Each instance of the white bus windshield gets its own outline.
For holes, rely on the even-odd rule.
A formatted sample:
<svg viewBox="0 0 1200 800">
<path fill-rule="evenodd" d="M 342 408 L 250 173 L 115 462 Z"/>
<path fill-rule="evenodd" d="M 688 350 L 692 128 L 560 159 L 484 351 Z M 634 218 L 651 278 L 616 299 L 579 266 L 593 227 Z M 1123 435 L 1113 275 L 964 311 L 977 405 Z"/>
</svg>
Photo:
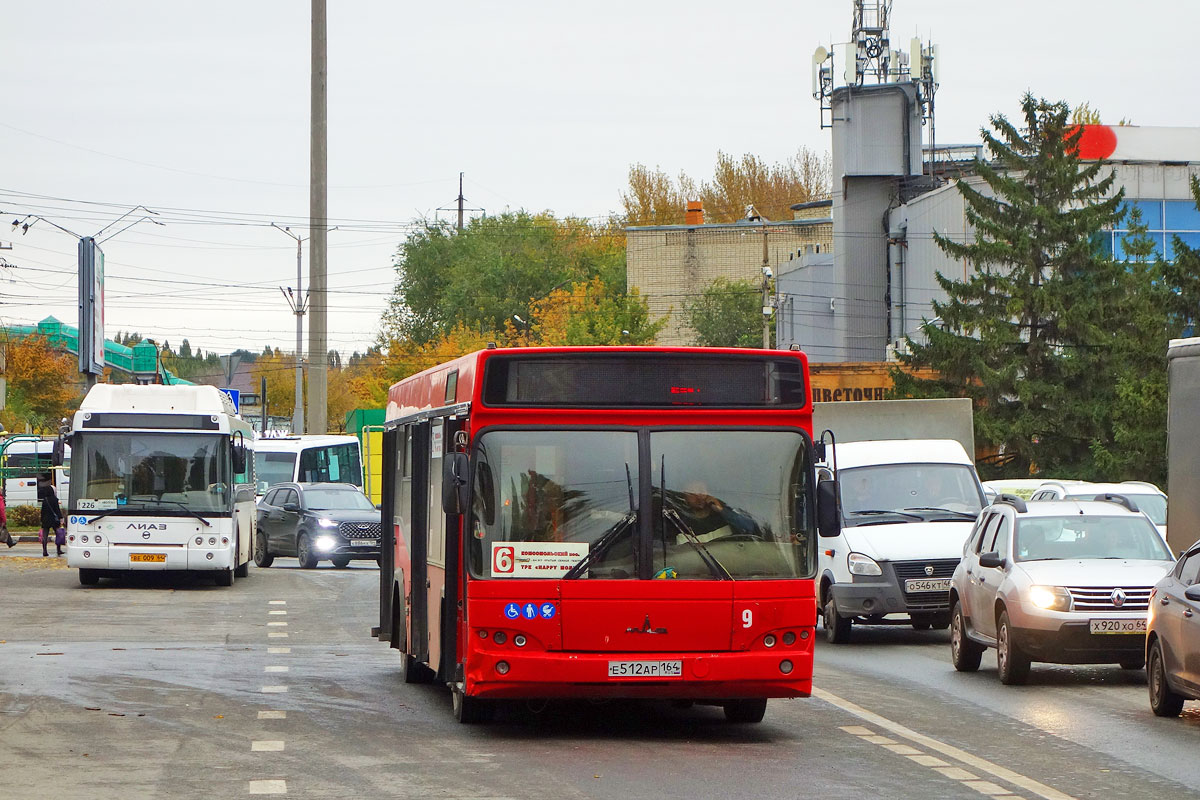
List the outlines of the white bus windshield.
<svg viewBox="0 0 1200 800">
<path fill-rule="evenodd" d="M 71 483 L 69 508 L 73 510 L 99 510 L 126 508 L 133 512 L 148 508 L 157 514 L 221 513 L 231 508 L 232 488 L 230 484 L 228 444 L 226 438 L 218 435 L 147 432 L 97 433 L 78 436 L 74 453 L 75 474 Z"/>
<path fill-rule="evenodd" d="M 269 487 L 279 483 L 294 481 L 294 476 L 297 453 L 255 451 L 255 476 L 259 494 L 264 493 Z"/>
</svg>

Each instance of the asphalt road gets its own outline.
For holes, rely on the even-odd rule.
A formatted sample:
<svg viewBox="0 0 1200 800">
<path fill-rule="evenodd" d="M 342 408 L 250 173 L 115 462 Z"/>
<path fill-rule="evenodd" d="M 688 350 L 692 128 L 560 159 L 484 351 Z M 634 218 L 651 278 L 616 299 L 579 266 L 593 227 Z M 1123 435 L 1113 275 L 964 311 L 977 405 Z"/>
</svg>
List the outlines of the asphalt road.
<svg viewBox="0 0 1200 800">
<path fill-rule="evenodd" d="M 762 725 L 733 726 L 714 708 L 677 709 L 658 704 L 576 704 L 509 708 L 488 726 L 461 726 L 452 719 L 446 690 L 400 683 L 395 652 L 371 638 L 378 573 L 373 564 L 305 571 L 286 557 L 223 590 L 209 583 L 142 575 L 135 581 L 80 587 L 75 571 L 63 569 L 26 544 L 0 557 L 0 799 L 233 798 L 261 794 L 308 798 L 730 798 L 964 798 L 1193 798 L 1200 794 L 1200 704 L 1190 704 L 1180 720 L 1158 720 L 1149 712 L 1143 675 L 1108 667 L 1067 668 L 1037 665 L 1028 687 L 1000 686 L 990 655 L 977 674 L 959 675 L 949 664 L 946 634 L 898 628 L 857 630 L 853 645 L 819 647 L 816 697 L 771 703 Z"/>
</svg>

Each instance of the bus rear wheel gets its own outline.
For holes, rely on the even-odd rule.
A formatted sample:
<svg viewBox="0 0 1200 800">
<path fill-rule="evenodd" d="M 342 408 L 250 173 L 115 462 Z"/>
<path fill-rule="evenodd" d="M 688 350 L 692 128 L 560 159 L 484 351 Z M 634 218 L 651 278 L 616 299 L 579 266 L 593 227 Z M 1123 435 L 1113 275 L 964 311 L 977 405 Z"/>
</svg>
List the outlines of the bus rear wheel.
<svg viewBox="0 0 1200 800">
<path fill-rule="evenodd" d="M 99 571 L 91 568 L 79 568 L 79 580 L 82 585 L 96 585 L 99 580 Z"/>
<path fill-rule="evenodd" d="M 767 704 L 767 699 L 727 700 L 723 705 L 724 712 L 727 720 L 733 723 L 747 723 L 751 724 L 761 722 L 764 717 Z"/>
<path fill-rule="evenodd" d="M 489 701 L 465 695 L 464 691 L 456 686 L 451 688 L 452 700 L 452 709 L 455 719 L 461 723 L 466 724 L 484 723 L 490 721 L 494 714 L 494 705 Z"/>
</svg>

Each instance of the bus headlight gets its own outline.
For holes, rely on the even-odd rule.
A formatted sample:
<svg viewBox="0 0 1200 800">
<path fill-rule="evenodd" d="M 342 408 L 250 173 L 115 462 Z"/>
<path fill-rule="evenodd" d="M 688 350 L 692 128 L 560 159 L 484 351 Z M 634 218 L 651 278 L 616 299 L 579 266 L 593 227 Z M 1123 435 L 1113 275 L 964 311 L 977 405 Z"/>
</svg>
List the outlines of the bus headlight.
<svg viewBox="0 0 1200 800">
<path fill-rule="evenodd" d="M 333 536 L 318 536 L 314 543 L 316 549 L 324 551 L 332 550 L 336 547 L 337 543 Z"/>
<path fill-rule="evenodd" d="M 335 528 L 338 526 L 338 522 L 330 519 L 324 518 L 319 518 L 317 521 L 318 525 L 323 528 Z"/>
</svg>

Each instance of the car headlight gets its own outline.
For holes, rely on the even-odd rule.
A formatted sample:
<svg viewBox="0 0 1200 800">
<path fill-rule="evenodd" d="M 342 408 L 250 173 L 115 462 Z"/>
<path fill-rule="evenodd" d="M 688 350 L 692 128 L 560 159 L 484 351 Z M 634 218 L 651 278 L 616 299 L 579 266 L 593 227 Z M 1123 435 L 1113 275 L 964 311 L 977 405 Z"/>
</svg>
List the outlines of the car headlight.
<svg viewBox="0 0 1200 800">
<path fill-rule="evenodd" d="M 337 545 L 337 541 L 331 536 L 326 535 L 324 536 L 317 537 L 314 543 L 316 548 L 320 550 L 326 551 L 334 549 Z"/>
<path fill-rule="evenodd" d="M 1028 593 L 1029 602 L 1036 607 L 1047 610 L 1062 611 L 1069 611 L 1071 607 L 1071 597 L 1068 591 L 1062 587 L 1040 586 L 1032 586 Z"/>
<path fill-rule="evenodd" d="M 882 575 L 882 570 L 877 562 L 873 559 L 865 555 L 851 552 L 848 556 L 848 566 L 850 573 L 854 575 L 875 576 Z"/>
<path fill-rule="evenodd" d="M 319 518 L 317 521 L 318 525 L 323 528 L 336 528 L 339 523 L 333 520 L 325 518 Z"/>
</svg>

